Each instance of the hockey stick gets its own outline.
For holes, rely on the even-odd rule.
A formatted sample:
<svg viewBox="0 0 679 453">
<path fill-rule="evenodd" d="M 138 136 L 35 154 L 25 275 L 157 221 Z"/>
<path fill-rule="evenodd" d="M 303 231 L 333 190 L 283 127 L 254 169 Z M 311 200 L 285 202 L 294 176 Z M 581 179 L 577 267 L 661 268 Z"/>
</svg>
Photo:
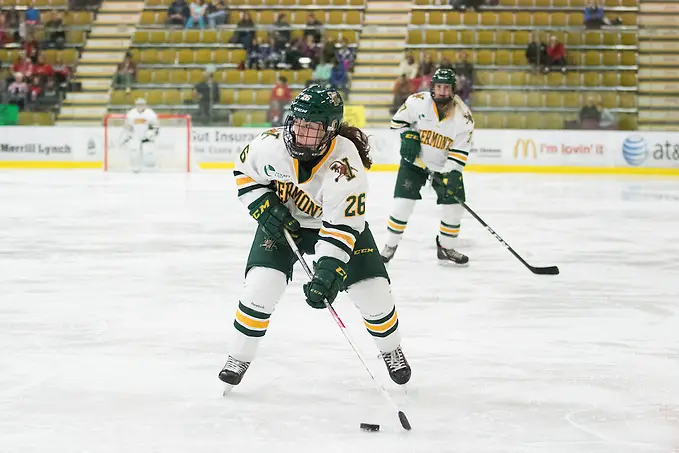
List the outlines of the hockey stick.
<svg viewBox="0 0 679 453">
<path fill-rule="evenodd" d="M 342 332 L 345 338 L 349 343 L 373 381 L 393 408 L 397 410 L 400 423 L 405 430 L 411 430 L 411 426 L 409 421 L 404 412 L 400 410 L 386 390 L 376 379 L 349 333 L 345 325 L 333 307 L 324 299 L 325 305 Z M 286 240 L 302 266 L 310 281 L 313 277 L 313 273 L 304 259 L 299 249 L 288 231 L 283 229 Z"/>
<path fill-rule="evenodd" d="M 505 241 L 482 219 L 464 202 L 460 200 L 457 196 L 453 195 L 453 198 L 462 206 L 480 223 L 487 229 L 492 236 L 493 236 L 503 245 L 525 266 L 533 273 L 539 275 L 555 275 L 559 274 L 559 270 L 557 266 L 540 267 L 536 267 L 529 264 Z"/>
</svg>

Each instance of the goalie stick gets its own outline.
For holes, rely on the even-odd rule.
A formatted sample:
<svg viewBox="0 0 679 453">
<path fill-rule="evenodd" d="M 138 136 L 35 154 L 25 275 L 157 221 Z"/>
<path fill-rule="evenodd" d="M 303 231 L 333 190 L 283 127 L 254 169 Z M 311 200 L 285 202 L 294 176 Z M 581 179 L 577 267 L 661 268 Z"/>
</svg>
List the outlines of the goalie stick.
<svg viewBox="0 0 679 453">
<path fill-rule="evenodd" d="M 481 218 L 464 202 L 460 200 L 457 196 L 453 195 L 453 198 L 471 214 L 482 226 L 504 246 L 525 266 L 533 273 L 539 275 L 555 275 L 559 274 L 559 269 L 557 266 L 539 267 L 533 266 L 528 263 L 505 241 Z"/>
<path fill-rule="evenodd" d="M 369 367 L 349 333 L 348 330 L 334 308 L 328 302 L 324 300 L 325 305 L 348 342 L 362 363 L 372 380 L 392 407 L 396 409 L 401 426 L 406 430 L 411 430 L 411 426 L 409 421 L 404 412 L 400 410 L 384 387 L 376 380 L 375 376 Z M 310 281 L 313 277 L 313 273 L 304 259 L 299 249 L 288 231 L 283 229 L 286 240 L 302 266 Z"/>
</svg>

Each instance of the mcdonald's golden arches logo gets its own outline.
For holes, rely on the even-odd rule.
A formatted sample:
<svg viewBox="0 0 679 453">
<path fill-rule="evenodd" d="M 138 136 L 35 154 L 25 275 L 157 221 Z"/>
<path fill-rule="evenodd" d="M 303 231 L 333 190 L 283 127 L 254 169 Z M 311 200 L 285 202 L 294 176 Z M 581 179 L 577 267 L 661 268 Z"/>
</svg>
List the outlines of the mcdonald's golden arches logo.
<svg viewBox="0 0 679 453">
<path fill-rule="evenodd" d="M 518 159 L 520 154 L 522 154 L 524 159 L 528 158 L 531 153 L 533 158 L 533 159 L 537 159 L 537 147 L 535 143 L 532 139 L 518 139 L 515 144 L 513 153 L 515 159 Z"/>
</svg>

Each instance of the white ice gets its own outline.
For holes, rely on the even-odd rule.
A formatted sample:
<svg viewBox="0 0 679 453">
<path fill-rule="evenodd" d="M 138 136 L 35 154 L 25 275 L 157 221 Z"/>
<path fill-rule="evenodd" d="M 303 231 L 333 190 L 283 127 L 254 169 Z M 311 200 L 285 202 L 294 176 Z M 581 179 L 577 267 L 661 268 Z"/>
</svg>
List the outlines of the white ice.
<svg viewBox="0 0 679 453">
<path fill-rule="evenodd" d="M 309 309 L 302 297 L 300 268 L 273 317 L 259 355 L 240 386 L 224 399 L 217 374 L 227 357 L 233 319 L 254 224 L 237 200 L 231 173 L 183 175 L 110 174 L 75 172 L 0 172 L 0 453 L 146 452 L 381 452 L 388 453 L 477 452 L 576 453 L 679 452 L 679 179 L 467 174 L 468 203 L 532 265 L 559 265 L 560 276 L 533 276 L 470 216 L 464 217 L 459 249 L 471 257 L 468 269 L 439 266 L 433 245 L 439 216 L 430 188 L 418 207 L 390 269 L 400 317 L 403 345 L 414 371 L 406 394 L 390 382 L 357 312 L 344 295 L 335 304 L 380 379 L 410 418 L 414 430 L 405 433 L 326 311 Z M 395 174 L 372 174 L 367 216 L 379 244 L 383 243 Z M 360 422 L 381 424 L 381 433 L 360 432 Z"/>
</svg>

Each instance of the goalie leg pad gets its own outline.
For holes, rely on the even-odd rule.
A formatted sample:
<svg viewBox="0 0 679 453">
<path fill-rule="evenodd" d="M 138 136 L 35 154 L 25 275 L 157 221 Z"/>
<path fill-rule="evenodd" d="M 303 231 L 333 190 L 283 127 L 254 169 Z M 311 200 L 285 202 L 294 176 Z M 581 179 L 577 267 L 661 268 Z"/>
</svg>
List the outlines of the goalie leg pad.
<svg viewBox="0 0 679 453">
<path fill-rule="evenodd" d="M 443 212 L 438 235 L 440 245 L 445 248 L 453 248 L 456 239 L 460 233 L 461 220 L 464 210 L 462 206 L 458 204 L 454 204 L 450 205 L 442 205 Z"/>
<path fill-rule="evenodd" d="M 284 273 L 274 269 L 261 267 L 255 267 L 250 269 L 246 277 L 244 289 L 235 315 L 234 324 L 235 331 L 230 353 L 233 358 L 245 362 L 251 362 L 254 358 L 260 343 L 268 328 L 270 317 L 274 310 L 275 306 L 281 298 L 287 286 L 287 281 Z"/>
<path fill-rule="evenodd" d="M 384 353 L 392 352 L 401 344 L 401 336 L 398 327 L 398 317 L 389 283 L 385 278 L 378 277 L 361 281 L 350 286 L 347 291 L 349 296 L 363 317 L 365 327 L 374 340 L 379 350 Z"/>
</svg>

